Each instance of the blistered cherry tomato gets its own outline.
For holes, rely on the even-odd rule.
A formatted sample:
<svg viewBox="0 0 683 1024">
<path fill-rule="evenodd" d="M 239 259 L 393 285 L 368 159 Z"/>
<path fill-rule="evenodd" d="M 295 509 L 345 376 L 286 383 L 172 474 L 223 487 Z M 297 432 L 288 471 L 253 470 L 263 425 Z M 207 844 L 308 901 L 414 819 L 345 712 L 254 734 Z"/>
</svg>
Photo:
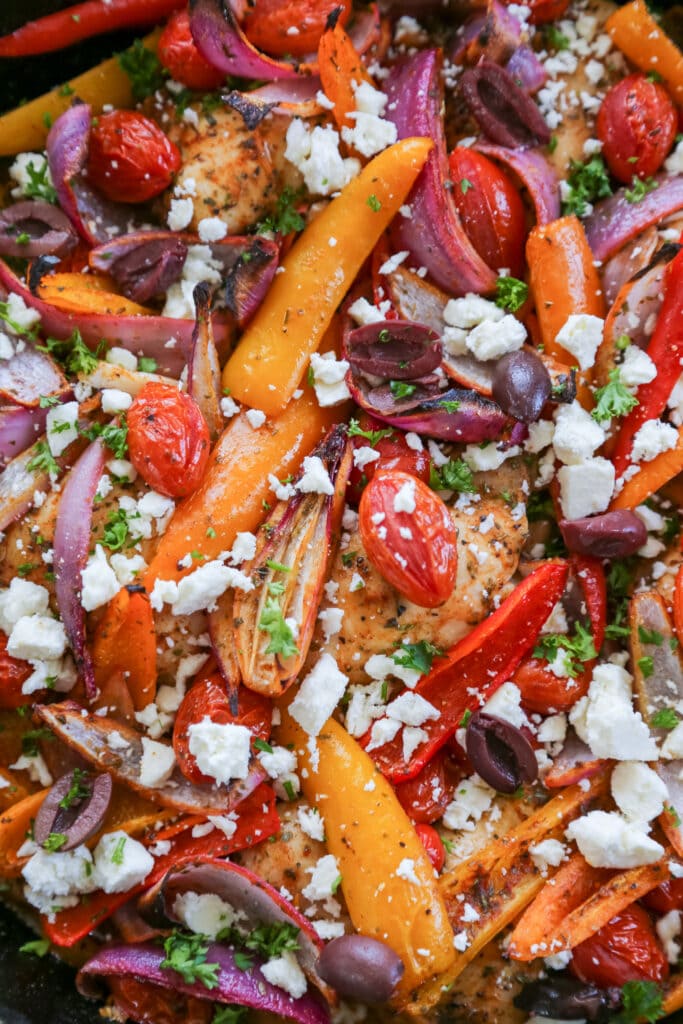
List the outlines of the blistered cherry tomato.
<svg viewBox="0 0 683 1024">
<path fill-rule="evenodd" d="M 201 54 L 194 43 L 190 30 L 189 14 L 186 9 L 174 13 L 167 23 L 160 37 L 157 51 L 160 62 L 169 72 L 172 78 L 193 90 L 208 91 L 216 89 L 223 83 L 225 76 L 208 62 Z"/>
<path fill-rule="evenodd" d="M 109 977 L 107 981 L 117 1007 L 129 1018 L 142 1024 L 176 1024 L 181 1020 L 186 1024 L 209 1024 L 214 1014 L 214 1007 L 207 1000 L 199 999 L 131 977 Z"/>
<path fill-rule="evenodd" d="M 252 5 L 245 3 L 243 27 L 253 45 L 276 57 L 307 57 L 315 54 L 329 16 L 337 9 L 341 9 L 338 21 L 344 26 L 349 19 L 352 5 L 351 0 L 259 0 Z"/>
<path fill-rule="evenodd" d="M 4 634 L 0 634 L 0 708 L 7 709 L 12 709 L 27 703 L 27 697 L 22 692 L 22 686 L 34 670 L 28 662 L 14 658 L 7 653 L 7 638 Z"/>
<path fill-rule="evenodd" d="M 137 112 L 124 110 L 116 110 L 102 115 L 91 131 L 87 174 L 90 180 L 108 199 L 124 203 L 139 203 L 152 199 L 167 188 L 181 165 L 181 156 L 177 147 L 151 119 Z"/>
<path fill-rule="evenodd" d="M 651 910 L 663 915 L 673 910 L 683 910 L 683 878 L 672 878 L 649 892 L 642 898 L 642 902 Z"/>
<path fill-rule="evenodd" d="M 232 714 L 228 693 L 220 676 L 216 674 L 210 678 L 194 684 L 184 697 L 176 717 L 173 735 L 173 745 L 180 770 L 191 782 L 214 782 L 199 770 L 194 756 L 190 753 L 188 731 L 190 726 L 201 722 L 206 715 L 217 724 L 238 724 L 246 726 L 250 731 L 254 739 L 268 740 L 271 732 L 272 704 L 269 699 L 244 687 L 239 688 L 237 715 Z"/>
<path fill-rule="evenodd" d="M 387 436 L 381 438 L 371 445 L 371 439 L 360 436 L 353 436 L 352 441 L 354 449 L 371 446 L 379 453 L 379 458 L 367 464 L 361 469 L 354 465 L 350 474 L 346 496 L 353 505 L 358 506 L 363 488 L 374 476 L 378 470 L 399 470 L 412 474 L 428 484 L 430 477 L 430 458 L 427 450 L 416 451 L 407 444 L 405 433 L 401 430 L 387 427 L 387 425 L 365 414 L 360 418 L 359 425 L 365 432 L 389 430 Z"/>
<path fill-rule="evenodd" d="M 442 500 L 425 484 L 414 475 L 396 470 L 382 471 L 376 473 L 364 491 L 359 508 L 359 527 L 362 542 L 369 560 L 385 579 L 409 600 L 423 607 L 435 607 L 445 602 L 452 593 L 457 570 L 457 534 L 450 513 Z"/>
<path fill-rule="evenodd" d="M 416 831 L 434 868 L 438 874 L 442 870 L 445 860 L 445 849 L 439 833 L 431 825 L 425 824 L 417 824 Z"/>
<path fill-rule="evenodd" d="M 449 164 L 453 198 L 468 238 L 483 260 L 493 269 L 508 268 L 513 276 L 519 277 L 523 272 L 526 231 L 524 207 L 518 192 L 508 177 L 493 161 L 467 147 L 456 147 L 449 156 Z"/>
<path fill-rule="evenodd" d="M 172 385 L 150 382 L 143 387 L 133 402 L 127 414 L 130 460 L 147 484 L 155 490 L 170 497 L 183 497 L 194 491 L 203 478 L 210 450 L 210 435 L 202 412 L 192 398 Z"/>
<path fill-rule="evenodd" d="M 547 662 L 536 658 L 524 659 L 513 676 L 513 680 L 521 691 L 523 704 L 530 710 L 543 713 L 568 711 L 577 701 L 587 693 L 590 682 L 590 673 L 584 672 L 575 678 L 555 675 L 549 667 Z"/>
<path fill-rule="evenodd" d="M 534 25 L 543 24 L 554 21 L 562 17 L 569 5 L 569 0 L 529 0 L 528 6 L 530 7 L 529 22 Z"/>
<path fill-rule="evenodd" d="M 415 778 L 395 786 L 396 796 L 411 820 L 421 824 L 429 824 L 439 819 L 453 798 L 454 786 L 463 775 L 444 751 L 440 751 L 428 762 Z"/>
<path fill-rule="evenodd" d="M 658 171 L 671 148 L 678 128 L 678 117 L 674 103 L 664 86 L 649 79 L 646 75 L 638 73 L 627 76 L 609 89 L 599 109 L 596 125 L 597 135 L 603 144 L 602 153 L 612 174 L 622 183 L 630 183 L 634 176 L 645 179 Z"/>
<path fill-rule="evenodd" d="M 626 982 L 638 980 L 660 982 L 667 978 L 669 971 L 668 962 L 647 912 L 637 904 L 632 904 L 573 950 L 571 969 L 581 980 L 593 983 L 602 988 L 613 986 L 623 986 Z"/>
</svg>

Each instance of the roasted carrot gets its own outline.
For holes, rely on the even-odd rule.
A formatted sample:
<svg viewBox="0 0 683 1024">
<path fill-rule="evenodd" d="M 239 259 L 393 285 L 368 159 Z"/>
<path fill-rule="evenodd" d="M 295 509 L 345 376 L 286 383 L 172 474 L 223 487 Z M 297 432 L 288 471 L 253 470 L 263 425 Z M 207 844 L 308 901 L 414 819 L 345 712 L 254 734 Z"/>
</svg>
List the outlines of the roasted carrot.
<svg viewBox="0 0 683 1024">
<path fill-rule="evenodd" d="M 87 312 L 121 316 L 144 315 L 153 315 L 153 311 L 111 291 L 112 281 L 103 274 L 58 273 L 45 276 L 41 281 L 37 290 L 38 297 L 58 308 L 70 312 L 82 313 Z"/>
<path fill-rule="evenodd" d="M 270 415 L 278 414 L 290 400 L 306 372 L 310 356 L 316 349 L 339 303 L 345 295 L 363 263 L 407 196 L 432 147 L 431 139 L 411 138 L 400 141 L 376 156 L 308 226 L 287 255 L 267 295 L 223 371 L 223 385 L 235 399 Z"/>
<path fill-rule="evenodd" d="M 624 484 L 623 488 L 611 503 L 610 510 L 621 509 L 632 509 L 642 504 L 652 495 L 677 475 L 683 471 L 683 429 L 679 429 L 679 437 L 676 447 L 660 454 L 650 461 L 642 463 L 638 466 L 638 472 Z"/>
<path fill-rule="evenodd" d="M 8 808 L 0 817 L 0 876 L 7 878 L 19 876 L 23 861 L 17 857 L 17 851 L 31 833 L 31 826 L 39 807 L 49 791 L 45 789 L 34 793 Z"/>
<path fill-rule="evenodd" d="M 353 83 L 359 84 L 364 80 L 372 85 L 372 80 L 363 65 L 353 43 L 341 24 L 338 20 L 334 27 L 323 34 L 320 41 L 318 52 L 319 72 L 323 90 L 330 101 L 334 103 L 332 114 L 338 128 L 353 127 L 353 121 L 348 115 L 355 110 L 355 97 Z"/>
<path fill-rule="evenodd" d="M 100 689 L 113 674 L 122 671 L 135 710 L 142 710 L 154 697 L 156 678 L 156 637 L 151 606 L 147 594 L 131 593 L 123 587 L 108 607 L 98 627 L 93 645 L 93 659 L 97 684 Z M 135 635 L 135 644 L 130 644 L 127 639 Z"/>
<path fill-rule="evenodd" d="M 683 642 L 683 565 L 681 565 L 678 570 L 676 577 L 674 589 L 673 612 L 674 625 L 679 644 Z"/>
<path fill-rule="evenodd" d="M 644 0 L 633 0 L 613 12 L 604 25 L 617 48 L 623 52 L 630 61 L 643 71 L 653 71 L 662 77 L 679 104 L 683 104 L 683 53 L 673 41 L 660 27 L 648 10 Z"/>
</svg>

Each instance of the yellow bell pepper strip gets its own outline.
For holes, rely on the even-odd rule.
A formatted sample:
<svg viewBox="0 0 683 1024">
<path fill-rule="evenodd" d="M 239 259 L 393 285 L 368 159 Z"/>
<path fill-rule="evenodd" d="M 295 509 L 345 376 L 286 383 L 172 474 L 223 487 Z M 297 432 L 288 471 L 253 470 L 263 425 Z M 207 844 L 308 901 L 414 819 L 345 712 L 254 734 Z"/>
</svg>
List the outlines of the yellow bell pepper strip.
<svg viewBox="0 0 683 1024">
<path fill-rule="evenodd" d="M 154 311 L 130 300 L 116 293 L 114 282 L 105 275 L 93 273 L 64 272 L 46 275 L 40 282 L 36 290 L 37 296 L 60 310 L 77 313 L 86 312 L 117 316 L 134 316 L 155 315 Z"/>
<path fill-rule="evenodd" d="M 117 57 L 113 57 L 36 99 L 7 113 L 0 117 L 0 156 L 9 156 L 17 153 L 44 149 L 46 138 L 50 125 L 69 108 L 76 97 L 90 104 L 94 113 L 99 113 L 107 103 L 117 108 L 131 107 L 134 102 L 130 78 L 121 68 Z M 160 32 L 154 32 L 141 41 L 146 48 L 155 51 Z"/>
<path fill-rule="evenodd" d="M 268 476 L 272 473 L 281 479 L 294 472 L 331 424 L 345 420 L 346 405 L 321 410 L 311 390 L 306 389 L 302 397 L 292 402 L 281 416 L 253 430 L 243 412 L 234 418 L 217 443 L 212 453 L 204 479 L 199 488 L 179 505 L 142 582 L 150 592 L 157 578 L 179 580 L 188 571 L 178 567 L 178 562 L 190 552 L 198 552 L 204 559 L 195 559 L 193 569 L 230 548 L 238 532 L 255 530 L 264 518 L 263 502 L 269 498 L 271 491 Z"/>
<path fill-rule="evenodd" d="M 386 942 L 403 960 L 405 971 L 396 998 L 405 1001 L 414 988 L 447 969 L 454 959 L 453 934 L 433 869 L 418 836 L 389 783 L 380 774 L 356 741 L 333 719 L 328 720 L 315 742 L 315 768 L 309 747 L 310 738 L 292 718 L 282 702 L 282 724 L 276 728 L 277 743 L 293 745 L 300 762 L 302 791 L 311 804 L 318 806 L 325 820 L 328 851 L 336 857 L 341 877 L 341 888 L 353 925 L 360 933 Z M 418 883 L 398 874 L 402 862 L 407 862 Z"/>
<path fill-rule="evenodd" d="M 376 156 L 308 226 L 289 252 L 265 299 L 224 369 L 223 384 L 237 400 L 273 416 L 282 410 L 298 387 L 307 369 L 310 356 L 316 349 L 337 307 L 349 289 L 362 265 L 407 196 L 433 145 L 431 139 L 409 138 L 395 144 Z"/>
<path fill-rule="evenodd" d="M 683 105 L 683 53 L 661 28 L 649 12 L 644 0 L 633 0 L 616 10 L 606 21 L 605 28 L 615 44 L 635 66 L 644 71 L 655 71 L 662 77 L 679 105 Z"/>
</svg>

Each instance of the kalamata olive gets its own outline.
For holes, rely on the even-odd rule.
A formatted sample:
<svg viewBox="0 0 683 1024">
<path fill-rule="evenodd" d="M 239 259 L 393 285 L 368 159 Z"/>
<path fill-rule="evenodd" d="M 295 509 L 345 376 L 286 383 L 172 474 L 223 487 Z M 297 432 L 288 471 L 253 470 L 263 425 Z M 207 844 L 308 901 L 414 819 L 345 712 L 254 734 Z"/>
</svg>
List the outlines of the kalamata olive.
<svg viewBox="0 0 683 1024">
<path fill-rule="evenodd" d="M 354 371 L 395 380 L 409 380 L 418 379 L 433 372 L 440 364 L 442 357 L 442 344 L 438 335 L 430 328 L 424 325 L 407 321 L 394 320 L 364 325 L 349 332 L 346 339 L 346 357 Z"/>
<path fill-rule="evenodd" d="M 79 768 L 64 775 L 53 785 L 39 809 L 34 822 L 34 840 L 40 845 L 44 844 L 52 834 L 66 838 L 57 848 L 61 853 L 71 850 L 85 841 L 101 827 L 109 806 L 112 790 L 112 778 L 107 773 L 93 776 Z"/>
<path fill-rule="evenodd" d="M 621 1003 L 621 991 L 617 988 L 600 989 L 594 985 L 584 983 L 577 979 L 564 976 L 534 981 L 525 985 L 520 994 L 515 997 L 514 1004 L 517 1008 L 539 1016 L 565 1020 L 577 1020 L 600 1021 L 606 1019 L 611 1012 L 618 1009 Z"/>
<path fill-rule="evenodd" d="M 570 551 L 580 554 L 602 558 L 621 558 L 635 553 L 647 540 L 647 529 L 640 517 L 630 510 L 617 510 L 592 517 L 585 517 L 573 520 L 561 520 L 559 524 L 564 541 Z"/>
<path fill-rule="evenodd" d="M 404 964 L 395 952 L 386 944 L 370 937 L 359 935 L 345 935 L 329 942 L 325 947 L 318 961 L 317 970 L 321 978 L 344 998 L 368 1004 L 379 1004 L 387 1002 L 391 997 L 404 972 Z"/>
<path fill-rule="evenodd" d="M 549 374 L 544 364 L 536 354 L 530 351 L 522 350 L 504 355 L 493 368 L 492 396 L 502 409 L 511 416 L 526 423 L 536 422 L 539 418 L 543 408 L 551 394 L 551 382 Z"/>
<path fill-rule="evenodd" d="M 538 765 L 533 748 L 524 734 L 506 720 L 481 712 L 476 712 L 469 721 L 466 734 L 466 746 L 467 754 L 474 769 L 486 783 L 500 793 L 514 793 L 521 784 L 534 782 L 538 775 Z"/>
</svg>

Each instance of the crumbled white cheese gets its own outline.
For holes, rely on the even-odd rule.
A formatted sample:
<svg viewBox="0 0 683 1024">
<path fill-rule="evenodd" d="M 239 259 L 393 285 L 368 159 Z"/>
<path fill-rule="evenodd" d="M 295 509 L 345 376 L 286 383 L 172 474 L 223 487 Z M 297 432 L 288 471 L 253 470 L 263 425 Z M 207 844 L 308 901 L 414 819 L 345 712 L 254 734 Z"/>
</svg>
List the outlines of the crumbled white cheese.
<svg viewBox="0 0 683 1024">
<path fill-rule="evenodd" d="M 563 843 L 555 839 L 545 839 L 529 847 L 529 852 L 532 858 L 534 865 L 543 873 L 547 873 L 548 867 L 557 867 L 567 858 L 567 850 Z"/>
<path fill-rule="evenodd" d="M 660 454 L 676 447 L 679 436 L 678 431 L 671 425 L 658 420 L 649 420 L 640 427 L 634 438 L 631 457 L 634 463 L 651 461 Z"/>
<path fill-rule="evenodd" d="M 473 831 L 476 823 L 490 807 L 496 795 L 495 791 L 476 775 L 459 783 L 455 791 L 454 799 L 447 807 L 443 816 L 443 822 L 446 828 L 456 830 Z"/>
<path fill-rule="evenodd" d="M 46 434 L 49 447 L 53 456 L 57 457 L 62 454 L 65 450 L 78 436 L 78 421 L 79 407 L 77 402 L 73 401 L 50 408 L 46 418 Z"/>
<path fill-rule="evenodd" d="M 217 784 L 228 784 L 232 779 L 246 779 L 249 770 L 251 734 L 247 727 L 231 723 L 220 723 L 212 721 L 208 716 L 204 716 L 200 722 L 191 724 L 188 729 L 189 749 L 202 773 L 216 780 Z"/>
<path fill-rule="evenodd" d="M 498 449 L 494 443 L 489 443 L 485 447 L 475 444 L 467 445 L 462 455 L 464 460 L 473 472 L 484 472 L 497 469 L 508 459 L 520 454 L 521 449 L 517 446 L 513 446 L 506 449 Z"/>
<path fill-rule="evenodd" d="M 345 360 L 337 360 L 336 355 L 332 350 L 323 354 L 313 353 L 310 359 L 310 364 L 313 375 L 313 384 L 318 404 L 322 407 L 334 406 L 350 399 L 351 395 L 346 382 L 346 374 L 349 369 L 349 363 Z"/>
<path fill-rule="evenodd" d="M 418 694 L 410 692 L 404 692 L 387 706 L 386 712 L 388 717 L 408 726 L 419 726 L 430 720 L 434 720 L 440 718 L 440 712 L 430 703 Z"/>
<path fill-rule="evenodd" d="M 598 867 L 626 869 L 653 863 L 665 854 L 664 848 L 646 834 L 641 825 L 629 821 L 617 812 L 598 811 L 592 811 L 570 823 L 565 833 L 568 839 L 575 841 L 580 851 L 591 866 Z"/>
<path fill-rule="evenodd" d="M 415 495 L 415 481 L 411 479 L 402 484 L 395 496 L 393 502 L 393 508 L 395 512 L 404 512 L 411 515 L 415 510 L 416 506 Z"/>
<path fill-rule="evenodd" d="M 35 614 L 20 618 L 14 625 L 7 644 L 7 652 L 13 657 L 29 661 L 53 661 L 62 657 L 68 643 L 63 623 L 47 615 Z"/>
<path fill-rule="evenodd" d="M 480 361 L 488 361 L 497 359 L 508 353 L 519 350 L 523 345 L 526 338 L 526 330 L 523 324 L 509 313 L 499 320 L 485 320 L 473 328 L 469 333 L 466 340 L 467 349 Z"/>
<path fill-rule="evenodd" d="M 289 713 L 310 736 L 317 736 L 332 713 L 345 691 L 349 679 L 339 669 L 335 660 L 328 652 L 319 657 L 313 668 L 303 680 L 296 695 L 289 708 Z"/>
<path fill-rule="evenodd" d="M 6 634 L 10 634 L 14 625 L 22 618 L 29 616 L 47 614 L 49 602 L 49 591 L 44 587 L 16 576 L 10 582 L 9 588 L 0 590 L 0 627 Z"/>
<path fill-rule="evenodd" d="M 226 237 L 228 231 L 228 227 L 219 217 L 214 216 L 201 219 L 198 224 L 198 235 L 202 243 L 210 243 L 219 241 Z"/>
<path fill-rule="evenodd" d="M 647 353 L 635 345 L 630 345 L 626 350 L 621 364 L 619 368 L 622 383 L 629 388 L 636 388 L 642 384 L 651 382 L 657 376 L 657 370 L 654 363 Z"/>
<path fill-rule="evenodd" d="M 668 798 L 667 787 L 658 774 L 645 763 L 636 761 L 623 761 L 614 767 L 611 777 L 611 792 L 617 806 L 627 819 L 637 822 L 650 822 L 661 813 Z"/>
<path fill-rule="evenodd" d="M 290 950 L 285 950 L 281 955 L 272 958 L 259 969 L 268 982 L 286 991 L 293 999 L 297 999 L 304 995 L 307 989 L 306 977 L 298 963 L 295 954 Z"/>
<path fill-rule="evenodd" d="M 464 297 L 449 300 L 443 311 L 443 319 L 447 325 L 463 330 L 469 330 L 486 321 L 491 322 L 502 321 L 506 313 L 494 303 L 473 293 L 468 293 Z"/>
<path fill-rule="evenodd" d="M 303 463 L 303 472 L 296 485 L 296 489 L 303 493 L 316 493 L 326 495 L 334 495 L 334 487 L 320 456 L 305 456 Z"/>
<path fill-rule="evenodd" d="M 588 314 L 571 314 L 556 336 L 556 342 L 563 348 L 576 358 L 581 370 L 588 370 L 593 366 L 598 348 L 602 340 L 604 322 L 601 318 Z"/>
<path fill-rule="evenodd" d="M 297 818 L 303 832 L 314 840 L 322 842 L 325 838 L 325 826 L 324 819 L 316 809 L 301 804 L 297 809 Z"/>
<path fill-rule="evenodd" d="M 94 851 L 94 867 L 93 876 L 97 887 L 108 893 L 125 892 L 144 881 L 154 867 L 154 859 L 143 844 L 129 836 L 122 829 L 103 835 Z"/>
<path fill-rule="evenodd" d="M 172 746 L 160 743 L 147 737 L 142 737 L 143 754 L 140 765 L 140 781 L 142 785 L 153 788 L 161 786 L 168 781 L 173 773 L 175 765 L 175 754 Z"/>
<path fill-rule="evenodd" d="M 167 217 L 167 225 L 171 231 L 182 231 L 189 226 L 192 221 L 194 214 L 194 206 L 191 198 L 187 197 L 185 198 L 172 198 Z"/>
<path fill-rule="evenodd" d="M 623 667 L 613 664 L 599 664 L 594 669 L 588 694 L 577 702 L 570 711 L 569 718 L 581 739 L 587 743 L 595 757 L 625 761 L 649 761 L 657 759 L 657 747 L 641 714 L 632 708 L 632 677 Z"/>
<path fill-rule="evenodd" d="M 234 925 L 243 914 L 224 901 L 217 895 L 213 893 L 200 893 L 190 891 L 178 894 L 174 902 L 173 907 L 174 915 L 188 928 L 197 934 L 205 935 L 214 940 L 220 932 Z"/>
<path fill-rule="evenodd" d="M 87 563 L 81 574 L 82 587 L 81 604 L 86 611 L 91 611 L 108 603 L 118 592 L 120 588 L 120 584 L 115 572 L 108 563 L 105 551 L 101 545 L 97 543 L 94 555 L 89 558 Z"/>
<path fill-rule="evenodd" d="M 285 158 L 299 169 L 309 191 L 316 195 L 329 195 L 344 188 L 360 171 L 360 162 L 354 158 L 342 158 L 339 149 L 339 134 L 330 126 L 315 125 L 311 130 L 308 124 L 299 118 L 293 118 L 287 130 Z"/>
<path fill-rule="evenodd" d="M 591 457 L 598 448 L 604 443 L 605 433 L 603 429 L 588 412 L 583 409 L 579 402 L 575 400 L 571 405 L 559 405 L 555 418 L 555 430 L 552 443 L 556 456 L 567 465 L 576 465 Z"/>
<path fill-rule="evenodd" d="M 557 478 L 560 485 L 560 496 L 563 513 L 566 519 L 572 520 L 604 511 L 608 508 L 614 488 L 615 472 L 613 464 L 601 456 L 585 460 L 578 464 L 562 466 L 557 473 Z"/>
</svg>

